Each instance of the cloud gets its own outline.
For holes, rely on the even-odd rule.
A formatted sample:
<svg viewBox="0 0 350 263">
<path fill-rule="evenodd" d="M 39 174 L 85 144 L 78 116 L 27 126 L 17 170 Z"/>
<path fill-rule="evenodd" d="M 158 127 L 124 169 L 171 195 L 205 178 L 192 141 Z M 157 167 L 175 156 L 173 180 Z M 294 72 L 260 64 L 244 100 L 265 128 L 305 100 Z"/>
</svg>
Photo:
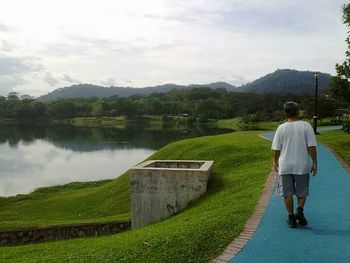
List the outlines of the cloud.
<svg viewBox="0 0 350 263">
<path fill-rule="evenodd" d="M 78 80 L 65 73 L 65 74 L 62 75 L 61 78 L 64 82 L 71 83 L 78 83 L 82 82 Z"/>
<path fill-rule="evenodd" d="M 54 75 L 49 72 L 46 72 L 43 76 L 43 80 L 51 86 L 56 88 L 60 86 L 63 86 L 69 84 L 81 83 L 79 80 L 75 79 L 68 74 L 66 73 L 63 74 L 58 76 Z"/>
<path fill-rule="evenodd" d="M 108 87 L 113 86 L 117 86 L 117 80 L 111 77 L 110 77 L 106 79 L 101 82 L 101 85 L 104 86 Z"/>
<path fill-rule="evenodd" d="M 46 81 L 49 85 L 53 87 L 57 86 L 58 83 L 59 85 L 59 80 L 56 79 L 51 73 L 47 72 L 44 75 L 44 81 Z"/>
<path fill-rule="evenodd" d="M 129 79 L 124 79 L 124 84 L 125 82 L 128 86 L 132 85 L 133 81 Z"/>
<path fill-rule="evenodd" d="M 43 67 L 39 62 L 38 64 L 38 59 L 33 57 L 18 57 L 12 56 L 0 55 L 0 77 L 3 76 L 11 76 L 25 74 L 32 72 L 37 72 L 42 71 Z"/>
<path fill-rule="evenodd" d="M 1 21 L 0 23 L 0 32 L 6 32 L 10 30 L 10 27 L 9 27 L 3 23 Z"/>
<path fill-rule="evenodd" d="M 170 23 L 168 22 L 182 23 L 180 24 L 196 22 L 196 19 L 192 16 L 187 16 L 184 14 L 165 15 L 150 14 L 146 14 L 142 17 L 149 19 L 156 20 L 163 22 Z"/>
<path fill-rule="evenodd" d="M 90 36 L 80 36 L 69 34 L 64 34 L 65 42 L 54 43 L 48 44 L 43 50 L 44 54 L 48 56 L 55 56 L 59 57 L 66 56 L 64 57 L 71 56 L 79 57 L 84 56 L 90 56 L 97 53 L 107 53 L 120 48 L 126 46 L 126 42 L 117 41 L 101 38 Z"/>
<path fill-rule="evenodd" d="M 4 96 L 13 91 L 14 91 L 14 88 L 22 84 L 24 84 L 28 82 L 23 78 L 20 76 L 0 76 L 0 96 Z"/>
<path fill-rule="evenodd" d="M 0 94 L 5 95 L 9 92 L 14 91 L 15 88 L 21 85 L 28 83 L 27 77 L 31 75 L 43 71 L 43 66 L 39 63 L 37 59 L 32 57 L 18 57 L 12 56 L 0 55 Z"/>
<path fill-rule="evenodd" d="M 213 19 L 217 26 L 247 34 L 259 34 L 270 35 L 275 37 L 288 35 L 292 37 L 321 35 L 321 30 L 331 31 L 335 25 L 340 26 L 341 6 L 341 1 L 317 1 L 313 0 L 304 2 L 296 1 L 266 1 L 262 2 L 258 1 L 236 1 L 237 5 L 232 5 Z"/>
<path fill-rule="evenodd" d="M 0 43 L 0 51 L 6 52 L 10 52 L 11 51 L 15 48 L 15 45 L 5 40 L 2 40 Z"/>
<path fill-rule="evenodd" d="M 6 0 L 3 5 L 7 8 L 0 9 L 0 38 L 0 52 L 13 55 L 15 46 L 16 56 L 21 58 L 19 62 L 15 59 L 6 62 L 6 68 L 0 57 L 0 78 L 4 79 L 6 73 L 6 86 L 30 92 L 34 89 L 36 94 L 46 93 L 57 87 L 75 83 L 102 83 L 106 85 L 134 86 L 140 87 L 169 82 L 182 84 L 224 81 L 237 85 L 253 80 L 278 68 L 294 68 L 304 70 L 315 70 L 333 73 L 335 61 L 342 61 L 346 47 L 345 40 L 347 33 L 341 19 L 341 7 L 343 0 L 282 1 L 278 0 L 177 0 L 137 0 L 121 1 L 103 0 L 103 4 L 98 1 L 69 0 L 53 1 L 41 1 L 40 11 L 28 1 L 14 0 Z M 40 64 L 42 68 L 37 70 L 32 64 Z M 85 12 L 80 12 L 83 4 Z M 24 58 L 39 58 L 41 60 Z"/>
<path fill-rule="evenodd" d="M 66 73 L 60 74 L 54 74 L 47 70 L 47 68 L 41 63 L 42 61 L 35 57 L 4 55 L 0 54 L 0 95 L 6 95 L 10 92 L 14 91 L 18 91 L 22 94 L 26 94 L 29 93 L 35 95 L 39 95 L 44 93 L 48 86 L 50 87 L 57 88 L 68 84 L 79 83 L 81 82 Z"/>
</svg>

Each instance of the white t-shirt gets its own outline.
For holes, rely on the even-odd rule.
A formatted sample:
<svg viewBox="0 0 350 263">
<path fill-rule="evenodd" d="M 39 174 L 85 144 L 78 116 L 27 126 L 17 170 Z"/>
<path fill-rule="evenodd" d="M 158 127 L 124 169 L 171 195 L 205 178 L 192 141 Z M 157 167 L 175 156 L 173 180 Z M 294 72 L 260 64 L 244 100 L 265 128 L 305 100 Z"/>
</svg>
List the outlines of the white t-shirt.
<svg viewBox="0 0 350 263">
<path fill-rule="evenodd" d="M 276 131 L 273 141 L 272 146 L 272 150 L 280 150 L 279 165 L 279 175 L 288 174 L 301 175 L 305 174 L 309 174 L 311 169 L 310 159 L 308 154 L 307 147 L 316 146 L 317 144 L 315 135 L 313 129 L 310 124 L 304 121 L 295 121 L 291 122 L 287 122 L 279 126 Z"/>
</svg>

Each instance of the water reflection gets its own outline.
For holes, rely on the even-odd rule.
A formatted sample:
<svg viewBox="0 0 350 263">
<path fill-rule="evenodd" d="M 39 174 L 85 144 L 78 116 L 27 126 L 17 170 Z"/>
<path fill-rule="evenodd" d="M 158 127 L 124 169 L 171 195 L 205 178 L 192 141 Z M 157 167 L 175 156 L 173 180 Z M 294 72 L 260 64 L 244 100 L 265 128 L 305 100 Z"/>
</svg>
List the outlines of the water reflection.
<svg viewBox="0 0 350 263">
<path fill-rule="evenodd" d="M 11 147 L 16 147 L 20 142 L 24 145 L 29 145 L 40 139 L 47 141 L 61 148 L 70 149 L 74 151 L 94 151 L 104 149 L 135 148 L 145 148 L 155 150 L 170 142 L 184 138 L 213 134 L 219 134 L 228 131 L 212 126 L 203 125 L 172 127 L 174 128 L 154 128 L 152 129 L 148 126 L 142 126 L 136 125 L 129 125 L 122 129 L 112 128 L 84 127 L 77 127 L 69 125 L 0 125 L 0 144 L 8 142 Z"/>
<path fill-rule="evenodd" d="M 60 148 L 49 142 L 39 139 L 29 145 L 19 142 L 16 148 L 10 146 L 6 143 L 0 145 L 0 165 L 1 169 L 0 176 L 0 195 L 6 196 L 21 193 L 27 193 L 39 186 L 46 186 L 60 184 L 73 181 L 86 181 L 112 178 L 116 177 L 139 161 L 144 159 L 152 153 L 152 150 L 142 149 L 132 149 L 114 150 L 108 149 L 96 151 L 84 152 L 78 152 L 68 149 Z"/>
<path fill-rule="evenodd" d="M 215 134 L 224 132 L 223 130 L 212 127 L 199 126 L 182 128 L 156 129 L 146 126 L 134 125 L 128 126 L 123 129 L 107 128 L 84 128 L 65 125 L 6 125 L 0 127 L 0 196 L 6 196 L 30 192 L 37 187 L 55 185 L 75 181 L 88 181 L 115 178 L 134 165 L 151 155 L 155 150 L 172 141 L 183 138 L 208 134 Z"/>
</svg>

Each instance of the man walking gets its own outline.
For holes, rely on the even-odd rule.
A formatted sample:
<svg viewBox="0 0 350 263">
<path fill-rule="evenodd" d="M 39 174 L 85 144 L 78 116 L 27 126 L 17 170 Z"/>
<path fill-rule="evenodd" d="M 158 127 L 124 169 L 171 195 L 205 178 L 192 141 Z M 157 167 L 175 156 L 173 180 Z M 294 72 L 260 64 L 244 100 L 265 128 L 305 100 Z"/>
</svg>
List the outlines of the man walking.
<svg viewBox="0 0 350 263">
<path fill-rule="evenodd" d="M 310 124 L 304 121 L 299 120 L 299 108 L 297 103 L 293 102 L 287 102 L 284 106 L 284 110 L 287 117 L 288 121 L 278 127 L 275 134 L 272 145 L 272 150 L 274 150 L 274 170 L 281 176 L 284 200 L 288 213 L 288 218 L 287 222 L 290 228 L 296 228 L 298 220 L 299 225 L 306 226 L 308 223 L 304 215 L 304 207 L 309 191 L 309 173 L 312 172 L 315 176 L 317 172 L 317 155 L 316 148 L 317 144 L 314 132 Z M 294 215 L 293 200 L 293 195 L 297 196 L 298 209 Z M 309 155 L 313 161 L 311 165 Z"/>
</svg>

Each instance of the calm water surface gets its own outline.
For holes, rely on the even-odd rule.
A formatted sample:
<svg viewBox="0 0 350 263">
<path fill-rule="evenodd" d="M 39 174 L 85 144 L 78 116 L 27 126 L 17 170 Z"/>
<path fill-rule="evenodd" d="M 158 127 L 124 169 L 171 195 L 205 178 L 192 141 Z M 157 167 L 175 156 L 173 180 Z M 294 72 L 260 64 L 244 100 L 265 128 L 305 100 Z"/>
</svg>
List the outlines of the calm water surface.
<svg viewBox="0 0 350 263">
<path fill-rule="evenodd" d="M 0 125 L 0 196 L 7 196 L 28 193 L 39 187 L 61 184 L 76 181 L 87 181 L 116 178 L 130 168 L 150 155 L 156 150 L 170 142 L 184 138 L 212 134 L 217 134 L 227 132 L 226 130 L 208 126 L 176 127 L 150 127 L 144 124 L 132 124 L 122 129 L 110 128 L 85 128 L 66 125 L 34 125 Z"/>
</svg>

